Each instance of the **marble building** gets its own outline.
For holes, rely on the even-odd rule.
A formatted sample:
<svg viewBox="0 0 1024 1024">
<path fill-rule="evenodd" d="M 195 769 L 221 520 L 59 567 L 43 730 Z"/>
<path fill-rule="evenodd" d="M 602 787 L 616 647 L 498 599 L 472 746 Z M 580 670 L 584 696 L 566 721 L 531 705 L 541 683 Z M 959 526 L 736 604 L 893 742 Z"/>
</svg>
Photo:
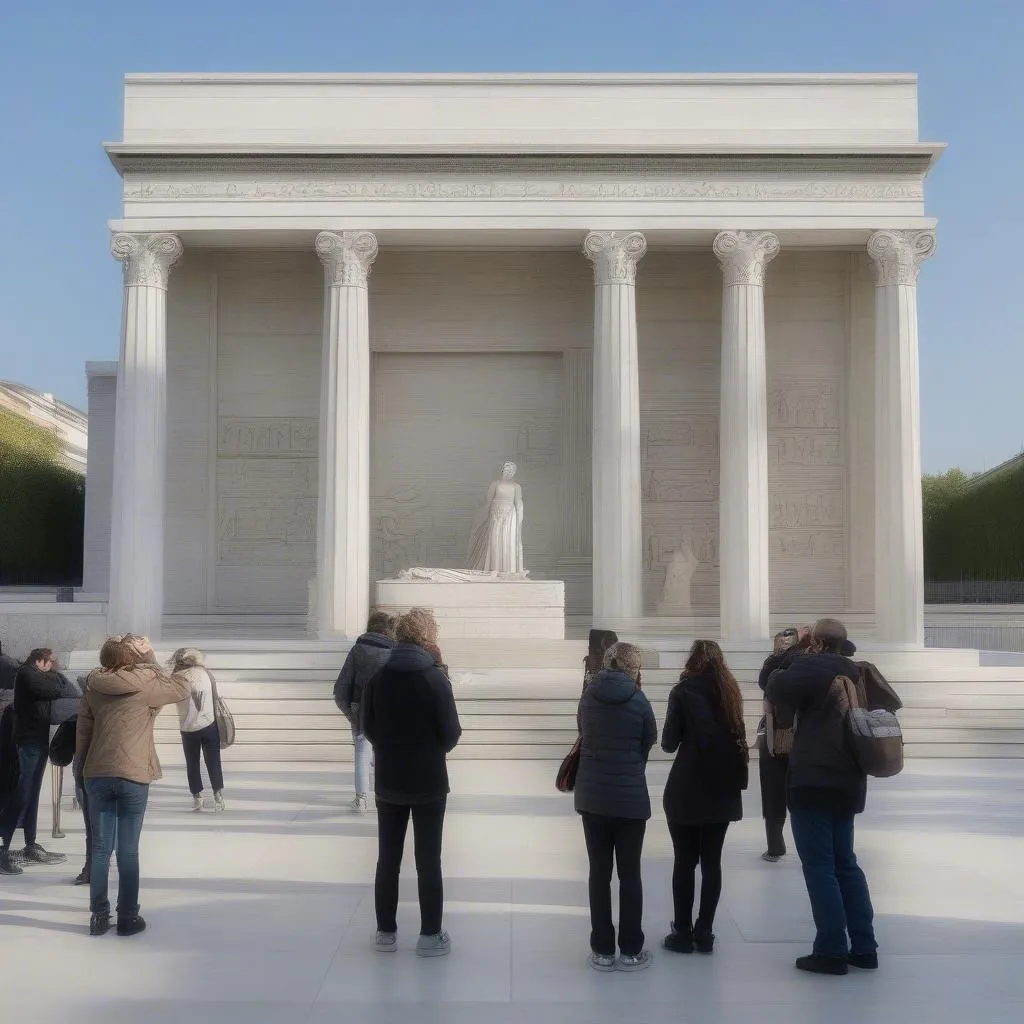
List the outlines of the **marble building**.
<svg viewBox="0 0 1024 1024">
<path fill-rule="evenodd" d="M 159 634 L 163 614 L 304 614 L 312 579 L 322 636 L 359 632 L 376 582 L 415 565 L 462 567 L 480 498 L 506 458 L 516 462 L 525 500 L 524 555 L 533 580 L 565 581 L 566 613 L 613 625 L 672 611 L 719 618 L 722 636 L 739 642 L 767 637 L 770 613 L 860 613 L 874 621 L 878 641 L 919 647 L 924 642 L 916 290 L 919 267 L 934 249 L 934 220 L 925 214 L 924 179 L 943 146 L 919 141 L 914 75 L 170 75 L 126 78 L 123 138 L 106 148 L 123 181 L 123 211 L 111 224 L 113 255 L 124 264 L 124 322 L 118 364 L 91 364 L 86 591 L 109 595 L 109 627 Z"/>
</svg>

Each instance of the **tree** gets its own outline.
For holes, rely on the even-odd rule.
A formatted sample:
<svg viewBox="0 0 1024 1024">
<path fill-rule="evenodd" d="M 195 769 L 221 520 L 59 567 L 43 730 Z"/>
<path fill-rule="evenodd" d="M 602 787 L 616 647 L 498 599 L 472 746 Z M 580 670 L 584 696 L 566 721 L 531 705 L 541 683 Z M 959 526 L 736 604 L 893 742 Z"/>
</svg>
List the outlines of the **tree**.
<svg viewBox="0 0 1024 1024">
<path fill-rule="evenodd" d="M 934 522 L 958 499 L 966 494 L 969 477 L 960 468 L 953 468 L 942 474 L 925 474 L 922 479 L 922 493 L 923 519 L 926 527 Z"/>
</svg>

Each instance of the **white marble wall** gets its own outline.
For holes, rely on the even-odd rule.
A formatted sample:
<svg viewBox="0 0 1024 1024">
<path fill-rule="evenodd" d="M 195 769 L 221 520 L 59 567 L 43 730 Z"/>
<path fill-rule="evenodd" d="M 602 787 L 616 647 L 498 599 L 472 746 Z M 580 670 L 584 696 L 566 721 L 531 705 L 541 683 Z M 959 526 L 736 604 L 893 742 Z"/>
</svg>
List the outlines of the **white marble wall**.
<svg viewBox="0 0 1024 1024">
<path fill-rule="evenodd" d="M 383 249 L 370 276 L 370 315 L 373 364 L 372 571 L 376 579 L 412 562 L 453 565 L 462 561 L 474 511 L 504 457 L 517 461 L 526 499 L 525 553 L 534 576 L 567 578 L 567 611 L 588 611 L 590 489 L 588 404 L 581 384 L 589 380 L 593 325 L 593 274 L 582 254 L 568 251 L 433 252 Z M 322 270 L 313 253 L 189 253 L 173 277 L 169 300 L 167 611 L 237 610 L 304 611 L 314 562 Z M 766 294 L 769 401 L 769 484 L 772 495 L 772 603 L 774 610 L 868 608 L 871 590 L 870 392 L 871 282 L 855 254 L 783 252 L 768 268 Z M 652 613 L 672 548 L 689 534 L 702 563 L 694 579 L 694 611 L 717 609 L 718 437 L 721 275 L 711 253 L 654 251 L 639 267 L 637 294 L 640 373 L 646 606 Z M 858 381 L 852 414 L 846 380 Z"/>
</svg>

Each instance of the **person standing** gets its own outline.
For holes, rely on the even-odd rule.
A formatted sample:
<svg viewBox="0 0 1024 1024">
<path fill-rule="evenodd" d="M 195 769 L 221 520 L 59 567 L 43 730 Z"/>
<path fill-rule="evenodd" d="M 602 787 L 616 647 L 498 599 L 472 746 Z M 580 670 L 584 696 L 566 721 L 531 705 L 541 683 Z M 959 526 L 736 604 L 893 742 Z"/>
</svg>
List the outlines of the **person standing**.
<svg viewBox="0 0 1024 1024">
<path fill-rule="evenodd" d="M 583 691 L 603 668 L 604 655 L 609 648 L 619 640 L 617 635 L 613 630 L 590 629 L 588 640 L 588 652 L 583 661 Z"/>
<path fill-rule="evenodd" d="M 385 612 L 373 610 L 368 619 L 366 632 L 357 639 L 348 653 L 334 687 L 334 701 L 349 723 L 353 742 L 354 764 L 354 797 L 350 808 L 355 813 L 365 813 L 368 809 L 368 803 L 372 749 L 363 729 L 362 720 L 363 694 L 367 683 L 386 663 L 395 645 L 393 618 Z"/>
<path fill-rule="evenodd" d="M 845 626 L 837 620 L 824 617 L 812 628 L 810 652 L 772 675 L 767 684 L 767 696 L 783 720 L 798 719 L 789 766 L 789 802 L 792 832 L 802 867 L 816 929 L 812 954 L 796 959 L 798 970 L 827 975 L 846 975 L 849 965 L 870 970 L 878 967 L 877 945 L 873 927 L 873 909 L 867 882 L 854 851 L 854 818 L 865 809 L 867 781 L 847 742 L 843 690 L 835 681 L 842 675 L 861 687 L 861 671 L 843 652 L 852 651 Z"/>
<path fill-rule="evenodd" d="M 362 694 L 362 730 L 373 746 L 376 764 L 375 787 L 378 821 L 378 857 L 375 880 L 376 950 L 389 953 L 397 949 L 397 915 L 401 861 L 408 824 L 412 818 L 421 925 L 415 953 L 422 957 L 445 956 L 451 951 L 450 936 L 442 928 L 443 905 L 442 838 L 449 783 L 445 756 L 456 747 L 462 732 L 450 682 L 424 647 L 437 642 L 437 625 L 431 612 L 417 607 L 400 617 L 395 626 L 397 643 L 384 666 L 369 681 Z"/>
<path fill-rule="evenodd" d="M 37 841 L 38 803 L 48 758 L 51 711 L 52 700 L 74 696 L 73 689 L 55 669 L 55 655 L 49 648 L 37 648 L 32 651 L 24 664 L 18 669 L 14 689 L 14 738 L 18 761 L 18 780 L 14 791 L 0 814 L 0 874 L 21 874 L 23 869 L 18 861 L 51 864 L 63 863 L 66 858 L 63 854 L 48 853 Z M 20 821 L 23 827 L 26 845 L 24 850 L 17 859 L 10 847 Z"/>
<path fill-rule="evenodd" d="M 644 948 L 641 859 L 646 823 L 652 812 L 646 777 L 647 756 L 657 739 L 657 727 L 652 707 L 641 689 L 641 651 L 628 643 L 615 643 L 605 652 L 604 669 L 594 677 L 581 696 L 578 717 L 581 740 L 579 765 L 574 791 L 574 808 L 581 815 L 589 862 L 589 895 L 591 922 L 591 966 L 598 971 L 639 971 L 652 965 L 652 954 Z M 616 961 L 616 932 L 612 917 L 611 882 L 613 866 L 617 869 L 620 893 L 618 939 L 619 957 Z"/>
<path fill-rule="evenodd" d="M 221 739 L 215 715 L 214 681 L 205 667 L 205 657 L 199 649 L 181 648 L 172 655 L 171 668 L 173 673 L 187 680 L 191 689 L 191 695 L 177 705 L 180 733 L 186 765 L 187 779 L 193 802 L 192 810 L 197 813 L 203 810 L 203 784 L 200 762 L 200 754 L 205 762 L 214 798 L 214 810 L 221 813 L 226 809 L 223 793 L 224 783 L 221 754 Z"/>
<path fill-rule="evenodd" d="M 192 689 L 187 678 L 167 675 L 157 664 L 151 643 L 144 637 L 128 634 L 109 638 L 100 650 L 100 668 L 91 673 L 77 722 L 75 773 L 84 777 L 93 835 L 93 847 L 90 882 L 90 935 L 101 936 L 111 929 L 108 889 L 109 864 L 116 843 L 118 872 L 117 935 L 130 936 L 145 931 L 146 923 L 139 913 L 139 844 L 151 783 L 163 776 L 154 743 L 154 723 L 160 708 L 189 698 Z"/>
<path fill-rule="evenodd" d="M 671 933 L 664 939 L 664 947 L 674 953 L 712 953 L 714 944 L 713 924 L 722 889 L 721 856 L 729 824 L 742 819 L 742 791 L 747 787 L 749 754 L 747 748 L 741 691 L 717 642 L 697 639 L 692 646 L 679 681 L 670 693 L 662 740 L 663 751 L 676 754 L 665 788 L 663 802 L 674 851 L 673 888 L 674 917 Z M 700 905 L 695 923 L 692 918 L 697 864 L 701 870 Z"/>
<path fill-rule="evenodd" d="M 14 740 L 14 714 L 13 705 L 15 680 L 21 663 L 4 652 L 0 643 L 0 810 L 4 807 L 16 788 L 18 773 L 16 746 Z"/>
</svg>

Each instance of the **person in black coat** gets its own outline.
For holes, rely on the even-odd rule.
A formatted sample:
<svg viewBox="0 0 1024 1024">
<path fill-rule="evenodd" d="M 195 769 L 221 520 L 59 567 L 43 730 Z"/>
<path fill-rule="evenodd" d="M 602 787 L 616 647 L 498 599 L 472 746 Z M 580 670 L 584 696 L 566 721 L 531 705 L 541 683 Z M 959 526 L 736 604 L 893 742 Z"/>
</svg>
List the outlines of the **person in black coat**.
<svg viewBox="0 0 1024 1024">
<path fill-rule="evenodd" d="M 17 752 L 14 737 L 14 712 L 13 705 L 15 680 L 20 664 L 16 659 L 4 653 L 0 644 L 0 809 L 4 806 L 15 790 L 18 776 Z"/>
<path fill-rule="evenodd" d="M 378 821 L 379 845 L 375 884 L 377 931 L 375 948 L 383 953 L 396 950 L 400 868 L 408 822 L 412 818 L 422 926 L 416 949 L 419 956 L 441 956 L 450 952 L 450 938 L 442 929 L 443 889 L 441 862 L 443 826 L 449 785 L 445 756 L 455 748 L 462 734 L 450 681 L 423 646 L 436 643 L 437 627 L 431 612 L 414 608 L 396 622 L 396 646 L 380 671 L 363 688 L 362 727 L 375 752 L 375 787 Z"/>
<path fill-rule="evenodd" d="M 714 944 L 713 923 L 722 888 L 721 856 L 729 823 L 742 819 L 742 791 L 747 786 L 748 758 L 741 692 L 717 642 L 698 639 L 693 645 L 679 682 L 670 693 L 662 740 L 662 749 L 676 755 L 664 792 L 663 803 L 674 848 L 673 890 L 674 916 L 671 934 L 664 939 L 664 948 L 677 953 L 712 952 Z M 699 911 L 695 923 L 692 918 L 697 864 L 702 877 Z"/>
<path fill-rule="evenodd" d="M 796 964 L 799 970 L 827 974 L 847 974 L 848 964 L 869 969 L 877 967 L 877 947 L 873 926 L 873 910 L 866 879 L 854 852 L 854 816 L 864 810 L 866 799 L 866 776 L 857 763 L 847 739 L 844 704 L 836 678 L 843 675 L 861 688 L 861 671 L 843 652 L 853 652 L 843 624 L 833 619 L 821 619 L 813 626 L 811 652 L 772 675 L 767 684 L 767 696 L 783 720 L 798 721 L 789 766 L 789 801 L 792 831 L 803 870 L 817 932 L 812 955 L 799 958 Z"/>
<path fill-rule="evenodd" d="M 16 675 L 14 691 L 14 738 L 18 754 L 18 782 L 15 790 L 0 813 L 0 874 L 20 874 L 22 869 L 9 848 L 20 820 L 24 830 L 26 846 L 20 858 L 26 861 L 48 864 L 63 863 L 65 855 L 48 853 L 37 841 L 38 802 L 48 757 L 52 700 L 74 696 L 74 688 L 55 669 L 56 659 L 51 649 L 39 648 L 32 651 Z"/>
<path fill-rule="evenodd" d="M 649 753 L 657 739 L 657 727 L 652 707 L 640 687 L 641 651 L 633 645 L 618 642 L 605 652 L 605 668 L 592 679 L 581 697 L 578 716 L 581 737 L 580 760 L 574 791 L 574 806 L 582 818 L 589 860 L 589 891 L 591 922 L 591 965 L 598 970 L 639 970 L 651 965 L 651 954 L 643 948 L 641 856 L 646 824 L 652 813 L 645 772 Z M 612 918 L 611 879 L 613 864 L 617 869 L 620 893 L 618 946 L 621 954 L 615 963 L 616 935 Z"/>
</svg>

